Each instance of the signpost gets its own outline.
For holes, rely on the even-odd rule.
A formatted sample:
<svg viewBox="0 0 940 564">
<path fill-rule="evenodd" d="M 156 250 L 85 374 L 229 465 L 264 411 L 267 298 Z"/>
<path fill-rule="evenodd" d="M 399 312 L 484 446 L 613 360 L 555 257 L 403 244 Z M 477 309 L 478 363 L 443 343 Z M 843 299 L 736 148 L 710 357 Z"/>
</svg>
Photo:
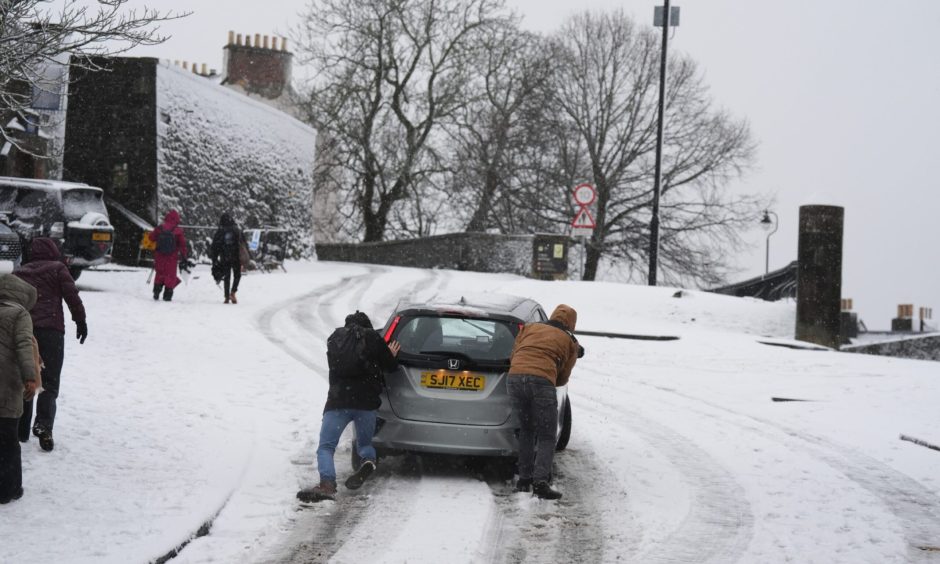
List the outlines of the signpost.
<svg viewBox="0 0 940 564">
<path fill-rule="evenodd" d="M 573 191 L 574 201 L 580 207 L 571 224 L 572 228 L 571 236 L 581 238 L 582 248 L 582 268 L 581 277 L 583 278 L 584 270 L 586 262 L 586 254 L 587 240 L 591 236 L 596 225 L 594 218 L 590 212 L 589 208 L 596 200 L 596 192 L 593 186 L 588 183 L 582 183 L 575 187 Z"/>
</svg>

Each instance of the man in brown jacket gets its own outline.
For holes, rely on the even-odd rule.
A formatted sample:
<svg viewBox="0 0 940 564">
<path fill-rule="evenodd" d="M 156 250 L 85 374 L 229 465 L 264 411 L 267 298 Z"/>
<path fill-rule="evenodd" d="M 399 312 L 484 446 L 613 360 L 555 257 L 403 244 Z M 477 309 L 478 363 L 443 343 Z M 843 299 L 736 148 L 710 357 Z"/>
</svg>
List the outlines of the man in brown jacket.
<svg viewBox="0 0 940 564">
<path fill-rule="evenodd" d="M 548 322 L 527 324 L 516 336 L 508 378 L 508 389 L 514 411 L 520 423 L 517 491 L 528 491 L 530 486 L 534 494 L 543 499 L 558 499 L 563 495 L 549 484 L 556 440 L 558 409 L 555 387 L 566 385 L 581 349 L 573 334 L 577 318 L 576 310 L 563 304 L 556 307 Z"/>
</svg>

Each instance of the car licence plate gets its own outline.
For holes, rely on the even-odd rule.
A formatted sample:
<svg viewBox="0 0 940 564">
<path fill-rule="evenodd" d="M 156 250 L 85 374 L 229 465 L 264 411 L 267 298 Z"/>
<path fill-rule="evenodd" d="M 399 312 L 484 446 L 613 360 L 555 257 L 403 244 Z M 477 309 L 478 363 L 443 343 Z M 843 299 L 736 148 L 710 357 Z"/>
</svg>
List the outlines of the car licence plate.
<svg viewBox="0 0 940 564">
<path fill-rule="evenodd" d="M 476 391 L 480 391 L 484 389 L 485 385 L 485 376 L 467 372 L 454 372 L 441 370 L 436 372 L 422 372 L 420 382 L 423 387 L 435 389 L 446 389 Z"/>
<path fill-rule="evenodd" d="M 92 241 L 111 241 L 111 232 L 93 232 L 92 235 Z"/>
</svg>

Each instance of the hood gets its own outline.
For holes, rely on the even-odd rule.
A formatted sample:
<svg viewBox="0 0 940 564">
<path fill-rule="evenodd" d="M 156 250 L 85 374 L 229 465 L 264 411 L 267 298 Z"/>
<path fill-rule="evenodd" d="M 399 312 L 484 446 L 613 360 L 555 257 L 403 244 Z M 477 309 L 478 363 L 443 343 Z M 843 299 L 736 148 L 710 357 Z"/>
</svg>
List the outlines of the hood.
<svg viewBox="0 0 940 564">
<path fill-rule="evenodd" d="M 219 222 L 219 227 L 235 227 L 236 224 L 233 218 L 227 213 L 223 213 L 220 217 Z"/>
<path fill-rule="evenodd" d="M 554 310 L 550 317 L 551 320 L 560 322 L 571 331 L 575 330 L 577 319 L 577 313 L 572 307 L 564 304 L 560 304 Z"/>
<path fill-rule="evenodd" d="M 345 321 L 345 326 L 356 325 L 364 328 L 371 329 L 373 328 L 371 321 L 365 313 L 358 311 L 354 313 L 346 316 Z"/>
<path fill-rule="evenodd" d="M 40 260 L 47 261 L 57 261 L 61 260 L 61 254 L 57 244 L 53 239 L 44 237 L 33 238 L 30 247 L 30 261 L 36 261 Z"/>
<path fill-rule="evenodd" d="M 37 293 L 34 287 L 17 276 L 12 274 L 0 275 L 0 301 L 10 301 L 21 305 L 30 311 L 37 301 Z"/>
<path fill-rule="evenodd" d="M 175 210 L 170 210 L 166 215 L 164 219 L 163 225 L 164 229 L 169 230 L 173 230 L 179 225 L 180 221 L 180 217 L 179 213 Z"/>
</svg>

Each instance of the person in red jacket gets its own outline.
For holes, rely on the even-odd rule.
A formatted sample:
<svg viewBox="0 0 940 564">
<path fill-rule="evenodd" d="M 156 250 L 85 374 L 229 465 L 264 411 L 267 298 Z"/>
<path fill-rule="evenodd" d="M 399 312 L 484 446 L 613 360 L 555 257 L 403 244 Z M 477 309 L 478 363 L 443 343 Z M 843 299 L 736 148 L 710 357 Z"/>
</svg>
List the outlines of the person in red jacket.
<svg viewBox="0 0 940 564">
<path fill-rule="evenodd" d="M 156 245 L 154 252 L 154 260 L 155 278 L 153 290 L 153 300 L 159 300 L 162 291 L 164 301 L 172 301 L 174 289 L 180 282 L 177 272 L 177 263 L 185 266 L 187 255 L 187 246 L 183 230 L 179 227 L 180 215 L 176 210 L 170 210 L 166 215 L 163 223 L 147 235 Z"/>
<path fill-rule="evenodd" d="M 53 239 L 39 237 L 32 240 L 30 247 L 30 261 L 14 271 L 15 275 L 35 288 L 37 292 L 37 301 L 30 311 L 34 333 L 44 365 L 41 373 L 43 390 L 36 399 L 36 417 L 32 429 L 33 434 L 39 438 L 40 446 L 44 451 L 51 451 L 54 447 L 52 434 L 60 385 L 60 378 L 64 357 L 64 333 L 65 329 L 62 302 L 66 302 L 77 329 L 77 337 L 82 345 L 88 334 L 85 310 L 74 281 L 62 259 L 58 246 Z M 19 422 L 19 441 L 24 442 L 28 441 L 34 401 L 24 401 L 24 410 Z"/>
</svg>

